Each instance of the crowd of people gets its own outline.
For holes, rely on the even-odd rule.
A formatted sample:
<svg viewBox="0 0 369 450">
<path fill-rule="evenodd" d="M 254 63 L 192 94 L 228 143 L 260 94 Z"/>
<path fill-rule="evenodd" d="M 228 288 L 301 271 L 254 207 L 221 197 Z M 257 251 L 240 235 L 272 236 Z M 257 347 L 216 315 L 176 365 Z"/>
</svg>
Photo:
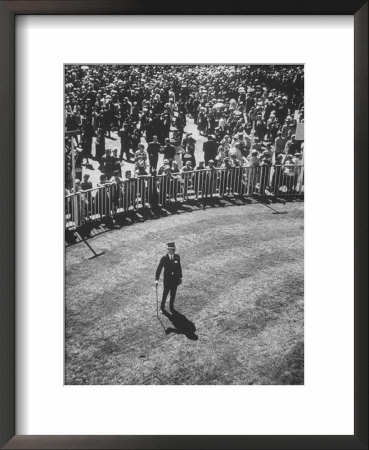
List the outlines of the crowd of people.
<svg viewBox="0 0 369 450">
<path fill-rule="evenodd" d="M 65 140 L 65 183 L 66 193 L 80 192 L 111 184 L 124 190 L 125 182 L 132 186 L 132 179 L 151 176 L 157 177 L 157 188 L 164 189 L 161 174 L 179 181 L 174 183 L 187 191 L 196 171 L 220 171 L 216 179 L 221 180 L 223 169 L 253 168 L 243 172 L 240 182 L 251 184 L 253 189 L 269 189 L 274 192 L 285 185 L 289 174 L 295 180 L 286 187 L 292 193 L 296 188 L 304 158 L 304 142 L 296 139 L 296 125 L 304 122 L 304 66 L 250 65 L 144 65 L 136 66 L 114 65 L 65 65 L 65 128 L 67 132 Z M 101 173 L 99 183 L 94 187 L 83 169 L 90 167 L 90 159 L 98 162 L 98 169 Z M 185 130 L 189 120 L 195 124 L 199 135 L 206 137 L 199 159 L 196 136 Z M 113 139 L 112 132 L 119 139 L 117 147 L 112 149 L 106 146 L 106 140 Z M 133 164 L 134 169 L 123 171 L 123 160 Z M 163 163 L 158 168 L 159 154 L 163 154 Z"/>
</svg>

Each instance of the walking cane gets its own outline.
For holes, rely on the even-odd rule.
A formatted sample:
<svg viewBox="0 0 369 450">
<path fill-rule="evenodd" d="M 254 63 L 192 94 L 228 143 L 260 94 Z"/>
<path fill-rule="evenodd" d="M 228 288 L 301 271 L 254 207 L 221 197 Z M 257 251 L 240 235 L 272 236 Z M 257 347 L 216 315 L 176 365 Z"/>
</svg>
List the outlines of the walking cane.
<svg viewBox="0 0 369 450">
<path fill-rule="evenodd" d="M 156 300 L 157 312 L 157 316 L 159 319 L 158 304 L 158 286 L 156 283 Z"/>
<path fill-rule="evenodd" d="M 156 307 L 157 313 L 157 318 L 161 325 L 165 333 L 167 334 L 167 331 L 161 320 L 159 316 L 159 312 L 158 299 L 158 286 L 156 283 L 156 303 L 157 309 Z"/>
</svg>

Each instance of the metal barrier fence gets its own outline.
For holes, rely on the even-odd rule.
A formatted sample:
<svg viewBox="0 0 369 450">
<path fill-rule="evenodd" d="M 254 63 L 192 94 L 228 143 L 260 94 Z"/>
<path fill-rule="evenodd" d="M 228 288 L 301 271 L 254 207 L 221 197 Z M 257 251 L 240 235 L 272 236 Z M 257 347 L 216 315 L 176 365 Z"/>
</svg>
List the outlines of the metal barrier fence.
<svg viewBox="0 0 369 450">
<path fill-rule="evenodd" d="M 291 165 L 279 166 L 271 166 L 218 168 L 198 170 L 179 173 L 164 174 L 156 176 L 141 176 L 109 183 L 100 187 L 67 195 L 65 199 L 65 208 L 66 228 L 76 228 L 90 221 L 114 218 L 117 214 L 157 205 L 216 197 L 236 196 L 251 197 L 257 194 L 284 198 L 293 197 L 303 197 L 304 187 L 304 165 Z"/>
</svg>

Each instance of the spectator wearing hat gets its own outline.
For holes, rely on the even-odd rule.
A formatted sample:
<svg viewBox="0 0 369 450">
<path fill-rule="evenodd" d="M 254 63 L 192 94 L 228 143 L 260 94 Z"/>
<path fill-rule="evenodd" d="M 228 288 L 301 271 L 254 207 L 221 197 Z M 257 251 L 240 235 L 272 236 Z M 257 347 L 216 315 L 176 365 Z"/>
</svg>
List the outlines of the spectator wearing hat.
<svg viewBox="0 0 369 450">
<path fill-rule="evenodd" d="M 231 157 L 231 163 L 233 170 L 233 188 L 236 193 L 241 194 L 242 190 L 242 183 L 244 170 L 242 168 L 243 164 L 246 159 L 243 155 L 241 159 L 237 159 L 235 156 Z"/>
<path fill-rule="evenodd" d="M 267 127 L 265 122 L 261 117 L 261 115 L 258 115 L 255 124 L 255 132 L 257 136 L 261 142 L 264 140 L 265 135 L 267 131 Z"/>
<path fill-rule="evenodd" d="M 149 175 L 144 165 L 143 164 L 142 159 L 141 161 L 137 166 L 135 170 L 135 175 L 137 178 L 136 182 L 139 195 L 141 199 L 141 203 L 142 207 L 146 207 L 146 203 L 149 202 L 149 187 L 147 179 L 148 175 Z"/>
<path fill-rule="evenodd" d="M 227 156 L 225 152 L 225 148 L 224 144 L 220 144 L 218 147 L 218 152 L 216 157 L 215 160 L 217 163 L 217 167 L 221 167 L 221 166 L 223 163 L 225 157 Z"/>
<path fill-rule="evenodd" d="M 178 195 L 180 183 L 181 180 L 182 182 L 182 178 L 180 173 L 180 169 L 176 161 L 172 162 L 171 172 L 170 170 L 173 197 L 176 202 L 178 199 Z"/>
<path fill-rule="evenodd" d="M 227 136 L 226 134 L 221 142 L 222 146 L 223 144 L 224 150 L 224 156 L 228 156 L 230 150 L 232 146 L 231 143 L 231 139 L 229 135 L 227 133 Z"/>
<path fill-rule="evenodd" d="M 123 101 L 120 106 L 120 124 L 122 125 L 129 116 L 130 116 L 131 112 L 132 106 L 128 99 L 128 97 L 124 97 Z"/>
<path fill-rule="evenodd" d="M 83 180 L 81 184 L 81 187 L 83 191 L 89 190 L 93 188 L 91 181 L 89 181 L 90 175 L 88 174 L 84 174 L 83 176 Z"/>
<path fill-rule="evenodd" d="M 277 134 L 279 130 L 279 125 L 276 119 L 274 114 L 272 114 L 268 120 L 267 125 L 267 133 L 268 139 L 270 139 L 273 143 L 277 137 Z"/>
<path fill-rule="evenodd" d="M 292 160 L 293 164 L 298 166 L 302 166 L 303 164 L 302 158 L 302 154 L 300 152 L 296 152 L 293 157 Z"/>
<path fill-rule="evenodd" d="M 152 183 L 150 189 L 148 189 L 148 197 L 150 205 L 156 208 L 159 202 L 159 195 L 158 186 L 159 182 L 157 174 L 157 170 L 153 169 L 150 174 Z"/>
<path fill-rule="evenodd" d="M 275 104 L 270 100 L 266 100 L 265 103 L 264 114 L 263 116 L 264 120 L 268 121 L 272 112 L 275 108 Z"/>
<path fill-rule="evenodd" d="M 230 157 L 225 157 L 221 166 L 222 171 L 221 169 L 219 172 L 219 193 L 222 197 L 226 194 L 230 194 L 231 192 L 231 184 L 233 172 L 233 165 Z"/>
<path fill-rule="evenodd" d="M 207 166 L 206 167 L 207 170 L 205 176 L 205 196 L 208 197 L 208 196 L 213 197 L 213 194 L 215 194 L 217 187 L 218 178 L 218 174 L 217 169 L 216 169 L 214 160 L 210 159 Z"/>
<path fill-rule="evenodd" d="M 163 165 L 159 168 L 158 173 L 158 175 L 162 175 L 165 171 L 165 170 L 169 168 L 170 170 L 171 166 L 171 162 L 167 159 L 163 159 Z"/>
<path fill-rule="evenodd" d="M 290 140 L 286 143 L 286 150 L 287 154 L 292 155 L 293 155 L 300 150 L 300 145 L 298 141 L 296 141 L 295 136 L 296 135 L 292 135 Z"/>
<path fill-rule="evenodd" d="M 241 153 L 241 156 L 247 157 L 248 153 L 248 144 L 246 140 L 245 138 L 244 140 L 244 133 L 239 131 L 238 136 L 239 149 Z M 251 143 L 250 141 L 250 145 L 249 149 L 251 147 Z"/>
<path fill-rule="evenodd" d="M 163 166 L 159 170 L 158 175 L 162 175 L 159 178 L 159 203 L 162 205 L 170 201 L 169 195 L 171 191 L 172 182 L 172 178 L 171 176 L 172 170 L 168 160 L 163 160 Z"/>
<path fill-rule="evenodd" d="M 139 167 L 138 166 L 142 167 L 143 165 L 144 169 L 146 169 L 147 161 L 147 154 L 145 150 L 145 146 L 143 144 L 139 144 L 138 146 L 138 150 L 135 153 L 135 158 L 134 156 L 135 164 L 135 168 Z"/>
<path fill-rule="evenodd" d="M 164 155 L 164 159 L 166 159 L 170 161 L 173 161 L 175 157 L 176 154 L 176 150 L 174 146 L 170 143 L 170 139 L 166 137 L 165 141 L 165 145 L 163 148 Z"/>
<path fill-rule="evenodd" d="M 89 164 L 89 158 L 92 158 L 92 145 L 94 133 L 94 130 L 90 122 L 88 122 L 85 118 L 82 122 L 81 131 L 81 144 L 83 152 L 83 157 L 87 159 L 86 163 Z"/>
<path fill-rule="evenodd" d="M 153 169 L 157 170 L 158 156 L 161 148 L 161 144 L 158 142 L 158 138 L 155 134 L 153 137 L 153 141 L 148 144 L 147 151 L 149 159 L 150 169 L 152 173 Z"/>
<path fill-rule="evenodd" d="M 82 180 L 82 171 L 83 155 L 83 151 L 81 147 L 79 146 L 77 146 L 75 150 L 75 179 Z"/>
<path fill-rule="evenodd" d="M 194 124 L 197 125 L 198 121 L 198 115 L 199 111 L 200 101 L 198 98 L 194 98 L 193 103 L 193 111 L 192 113 L 194 121 Z"/>
<path fill-rule="evenodd" d="M 276 117 L 280 125 L 283 125 L 288 114 L 288 108 L 286 102 L 279 97 L 276 97 Z"/>
<path fill-rule="evenodd" d="M 294 164 L 295 168 L 294 167 L 295 177 L 295 192 L 300 192 L 302 185 L 302 175 L 303 167 L 302 169 L 303 163 L 302 156 L 300 152 L 297 152 L 292 159 L 292 163 Z"/>
<path fill-rule="evenodd" d="M 100 128 L 102 128 L 104 135 L 108 135 L 110 138 L 110 130 L 111 132 L 110 123 L 110 114 L 108 110 L 105 106 L 102 106 L 99 116 L 100 122 Z"/>
<path fill-rule="evenodd" d="M 131 133 L 132 149 L 134 154 L 138 149 L 139 144 L 140 146 L 141 138 L 141 130 L 140 130 L 136 127 L 137 123 L 135 122 L 132 123 L 133 129 L 133 130 Z"/>
<path fill-rule="evenodd" d="M 208 139 L 207 141 L 203 143 L 203 148 L 205 165 L 208 165 L 210 159 L 211 160 L 215 160 L 217 155 L 218 149 L 218 145 L 214 139 L 214 135 L 208 135 Z"/>
<path fill-rule="evenodd" d="M 197 125 L 200 136 L 205 134 L 207 127 L 207 120 L 205 110 L 204 108 L 200 108 L 198 116 L 198 123 Z"/>
<path fill-rule="evenodd" d="M 131 170 L 126 170 L 125 173 L 125 178 L 123 181 L 123 191 L 124 203 L 126 211 L 130 210 L 134 210 L 136 207 L 136 198 L 137 186 L 136 179 L 132 177 L 132 173 Z"/>
<path fill-rule="evenodd" d="M 276 157 L 281 153 L 283 153 L 285 148 L 286 142 L 286 140 L 282 137 L 282 133 L 283 132 L 279 131 L 277 132 L 277 136 L 275 140 L 275 153 Z"/>
<path fill-rule="evenodd" d="M 131 112 L 131 120 L 137 123 L 139 120 L 139 109 L 138 102 L 134 100 Z"/>
<path fill-rule="evenodd" d="M 120 160 L 118 156 L 118 149 L 116 148 L 115 147 L 112 151 L 112 157 L 113 157 L 115 162 L 114 167 L 114 172 L 117 171 L 119 172 L 119 176 L 122 176 L 122 170 Z"/>
<path fill-rule="evenodd" d="M 294 190 L 295 184 L 295 167 L 292 160 L 294 156 L 287 154 L 285 158 L 285 160 L 283 172 L 283 185 L 286 186 L 288 194 L 292 194 Z"/>
<path fill-rule="evenodd" d="M 186 161 L 185 168 L 184 166 L 182 170 L 184 181 L 184 196 L 187 200 L 188 198 L 188 190 L 192 188 L 193 170 L 193 168 L 191 164 L 191 161 Z"/>
<path fill-rule="evenodd" d="M 181 110 L 178 114 L 177 118 L 175 120 L 175 125 L 177 129 L 179 134 L 179 138 L 180 142 L 182 141 L 184 130 L 186 126 L 186 119 L 185 115 Z"/>
<path fill-rule="evenodd" d="M 102 172 L 106 175 L 107 179 L 111 178 L 113 174 L 115 166 L 115 159 L 111 154 L 111 148 L 110 150 L 109 148 L 105 150 L 105 154 L 102 158 L 101 164 L 101 168 Z"/>
<path fill-rule="evenodd" d="M 118 135 L 120 137 L 121 143 L 121 147 L 120 160 L 124 159 L 123 158 L 124 153 L 128 162 L 131 162 L 131 157 L 130 150 L 132 147 L 132 138 L 131 134 L 129 130 L 129 125 L 128 123 L 124 123 L 122 128 L 119 130 Z"/>
<path fill-rule="evenodd" d="M 148 116 L 145 120 L 145 132 L 146 142 L 150 143 L 153 139 L 154 134 L 155 135 L 158 137 L 156 133 L 154 133 L 153 125 L 153 121 L 152 112 L 150 112 Z"/>
<path fill-rule="evenodd" d="M 84 174 L 83 176 L 83 180 L 80 185 L 82 191 L 88 191 L 90 192 L 85 192 L 86 201 L 88 206 L 88 211 L 91 212 L 92 202 L 92 192 L 89 190 L 92 190 L 93 187 L 91 182 L 89 181 L 90 175 L 88 174 Z"/>
<path fill-rule="evenodd" d="M 220 142 L 223 138 L 225 136 L 225 132 L 224 132 L 219 128 L 221 127 L 216 127 L 214 131 L 215 139 L 218 142 Z"/>
<path fill-rule="evenodd" d="M 280 130 L 282 134 L 282 136 L 286 141 L 286 142 L 290 139 L 289 130 L 289 118 L 286 118 L 286 122 L 281 126 Z"/>
<path fill-rule="evenodd" d="M 272 158 L 270 154 L 269 153 L 265 153 L 263 158 L 261 162 L 260 171 L 260 185 L 259 183 L 260 188 L 259 191 L 261 195 L 265 195 L 265 190 L 268 186 L 269 188 L 270 177 L 272 162 Z"/>
<path fill-rule="evenodd" d="M 250 167 L 250 169 L 248 169 L 246 173 L 247 177 L 247 184 L 248 192 L 252 195 L 259 180 L 260 168 L 260 160 L 259 153 L 256 149 L 252 150 L 250 155 L 248 158 L 248 167 Z"/>
<path fill-rule="evenodd" d="M 180 257 L 175 251 L 175 242 L 171 242 L 167 244 L 167 254 L 161 258 L 156 270 L 155 277 L 155 284 L 157 287 L 160 277 L 161 273 L 164 267 L 164 286 L 160 308 L 162 313 L 165 308 L 165 304 L 169 293 L 170 295 L 170 311 L 174 312 L 174 303 L 176 296 L 177 288 L 182 282 L 182 271 Z"/>
<path fill-rule="evenodd" d="M 193 167 L 195 163 L 195 159 L 193 155 L 189 152 L 188 148 L 185 148 L 187 149 L 183 152 L 182 157 L 183 166 L 184 168 L 187 164 L 188 161 L 192 168 Z"/>
<path fill-rule="evenodd" d="M 173 142 L 173 144 L 175 148 L 175 155 L 172 164 L 172 166 L 174 161 L 180 170 L 181 170 L 183 166 L 182 156 L 184 152 L 184 148 L 183 147 L 180 143 L 180 141 L 177 137 Z"/>
<path fill-rule="evenodd" d="M 210 110 L 207 115 L 207 132 L 211 134 L 215 132 L 214 131 L 216 127 L 216 120 L 215 113 L 211 110 Z"/>
<path fill-rule="evenodd" d="M 170 116 L 168 113 L 164 113 L 162 116 L 161 120 L 162 124 L 161 126 L 162 130 L 162 138 L 166 139 L 169 138 L 171 125 L 171 121 Z"/>
<path fill-rule="evenodd" d="M 276 161 L 275 161 L 271 184 L 271 187 L 275 196 L 279 194 L 279 190 L 283 183 L 283 167 L 285 156 L 285 155 L 281 153 L 276 156 Z"/>
<path fill-rule="evenodd" d="M 110 198 L 112 203 L 111 206 L 114 213 L 115 213 L 119 210 L 118 209 L 122 207 L 122 189 L 124 181 L 123 180 L 120 176 L 120 172 L 117 170 L 113 172 L 113 176 L 110 181 L 109 184 L 110 194 Z"/>
<path fill-rule="evenodd" d="M 182 146 L 185 150 L 182 156 L 182 158 L 183 162 L 187 162 L 183 159 L 188 160 L 188 158 L 191 162 L 192 167 L 195 167 L 196 165 L 195 152 L 195 148 L 196 140 L 192 137 L 192 133 L 186 133 L 186 136 L 184 140 L 183 138 Z M 183 158 L 184 154 L 190 154 L 192 158 L 185 157 L 187 158 Z"/>
<path fill-rule="evenodd" d="M 233 167 L 232 164 L 231 159 L 229 157 L 225 157 L 223 161 L 223 163 L 221 167 L 221 169 L 231 169 Z"/>
<path fill-rule="evenodd" d="M 249 162 L 249 166 L 252 167 L 259 167 L 260 163 L 260 161 L 259 152 L 255 149 L 251 151 L 251 153 L 248 158 Z"/>
<path fill-rule="evenodd" d="M 296 132 L 296 121 L 291 117 L 289 117 L 289 119 L 287 123 L 287 138 L 290 139 Z"/>
<path fill-rule="evenodd" d="M 102 157 L 105 155 L 105 138 L 103 130 L 100 127 L 97 131 L 97 134 L 95 148 L 95 157 L 97 161 L 101 164 Z"/>
<path fill-rule="evenodd" d="M 79 194 L 76 196 L 78 212 L 78 223 L 76 223 L 76 227 L 77 226 L 84 224 L 85 222 L 86 215 L 88 214 L 88 203 L 85 195 L 82 190 L 81 186 L 81 182 L 79 179 L 75 180 L 75 191 L 71 190 L 72 194 L 73 193 Z"/>
</svg>

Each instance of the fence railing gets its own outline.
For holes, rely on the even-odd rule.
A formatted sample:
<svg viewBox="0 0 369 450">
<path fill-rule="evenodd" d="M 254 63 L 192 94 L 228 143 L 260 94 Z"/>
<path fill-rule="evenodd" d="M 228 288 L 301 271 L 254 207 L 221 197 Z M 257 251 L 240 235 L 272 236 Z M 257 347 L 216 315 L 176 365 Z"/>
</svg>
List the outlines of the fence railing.
<svg viewBox="0 0 369 450">
<path fill-rule="evenodd" d="M 240 167 L 207 169 L 178 173 L 165 174 L 154 176 L 141 176 L 110 183 L 100 187 L 67 195 L 65 199 L 65 208 L 66 228 L 77 228 L 89 221 L 100 220 L 107 218 L 114 218 L 117 214 L 148 207 L 176 202 L 185 202 L 193 200 L 232 196 L 252 197 L 256 195 L 266 195 L 270 197 L 303 197 L 304 187 L 304 165 L 287 165 L 281 166 Z"/>
</svg>

